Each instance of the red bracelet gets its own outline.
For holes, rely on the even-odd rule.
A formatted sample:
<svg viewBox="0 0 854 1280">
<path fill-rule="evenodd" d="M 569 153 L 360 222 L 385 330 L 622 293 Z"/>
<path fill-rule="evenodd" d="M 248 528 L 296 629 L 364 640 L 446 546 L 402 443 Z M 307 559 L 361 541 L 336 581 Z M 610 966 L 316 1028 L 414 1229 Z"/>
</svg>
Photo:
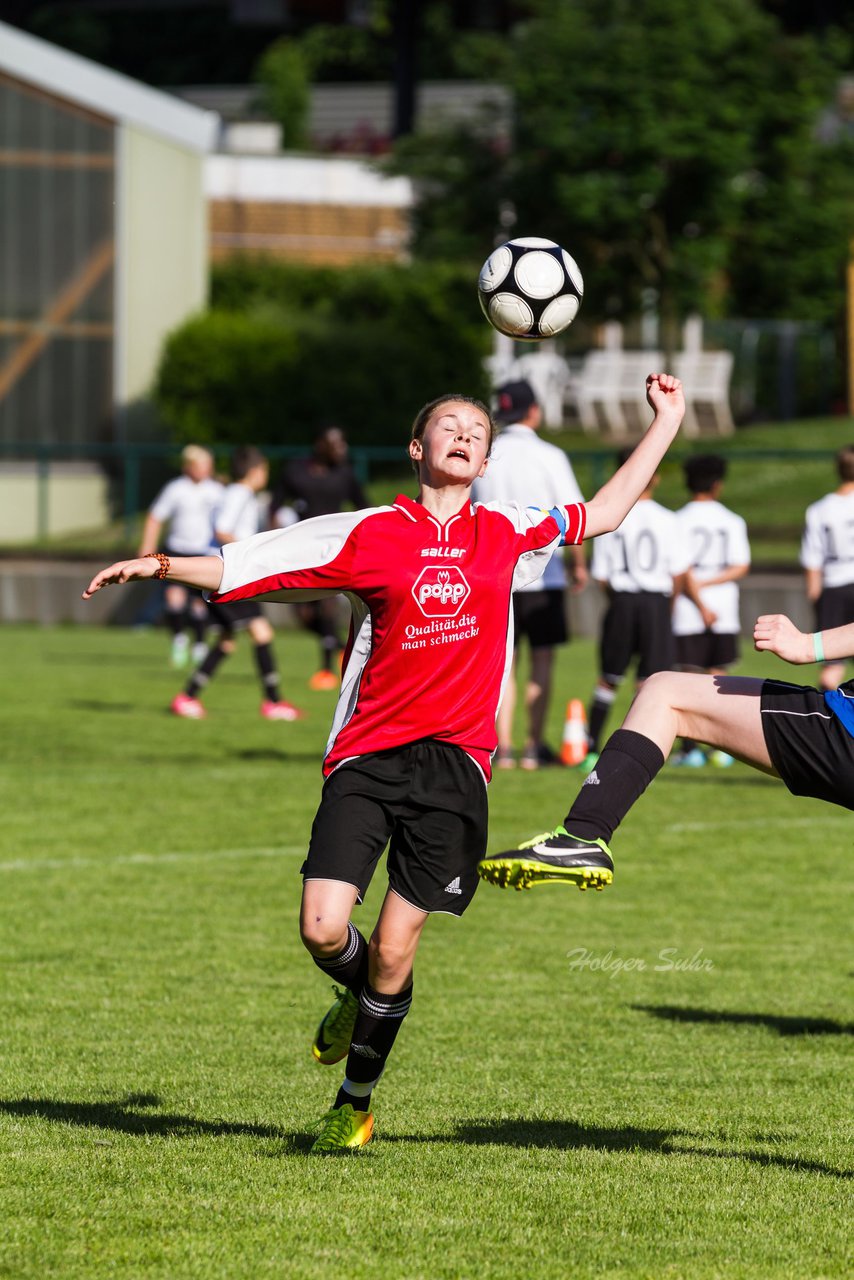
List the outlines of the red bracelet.
<svg viewBox="0 0 854 1280">
<path fill-rule="evenodd" d="M 158 560 L 159 567 L 153 578 L 158 579 L 165 579 L 171 567 L 171 563 L 170 559 L 166 554 L 158 552 L 149 552 L 142 558 L 154 558 Z"/>
</svg>

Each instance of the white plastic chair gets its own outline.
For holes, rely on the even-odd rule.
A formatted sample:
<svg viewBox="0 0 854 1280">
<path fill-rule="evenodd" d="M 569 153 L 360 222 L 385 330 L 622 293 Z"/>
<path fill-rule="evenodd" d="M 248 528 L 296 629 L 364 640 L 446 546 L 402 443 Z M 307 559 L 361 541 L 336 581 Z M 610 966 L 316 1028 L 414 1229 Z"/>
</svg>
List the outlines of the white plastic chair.
<svg viewBox="0 0 854 1280">
<path fill-rule="evenodd" d="M 735 430 L 730 404 L 729 394 L 733 365 L 733 354 L 725 350 L 710 352 L 682 352 L 675 356 L 673 362 L 674 373 L 682 381 L 686 399 L 686 414 L 682 431 L 688 437 L 696 437 L 703 433 L 729 435 Z"/>
</svg>

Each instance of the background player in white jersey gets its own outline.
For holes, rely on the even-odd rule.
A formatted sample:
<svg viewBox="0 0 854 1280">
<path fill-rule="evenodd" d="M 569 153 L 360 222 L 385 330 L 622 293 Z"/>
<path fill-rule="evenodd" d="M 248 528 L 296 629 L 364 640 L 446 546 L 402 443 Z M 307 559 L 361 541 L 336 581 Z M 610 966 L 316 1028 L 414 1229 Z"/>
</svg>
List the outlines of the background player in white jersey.
<svg viewBox="0 0 854 1280">
<path fill-rule="evenodd" d="M 218 629 L 217 639 L 206 651 L 199 666 L 190 678 L 183 692 L 177 695 L 171 704 L 172 713 L 185 718 L 200 719 L 207 714 L 199 697 L 223 661 L 235 651 L 237 631 L 247 630 L 254 646 L 254 655 L 262 690 L 260 713 L 266 719 L 294 721 L 302 716 L 297 708 L 281 698 L 279 674 L 272 645 L 274 631 L 261 606 L 256 601 L 242 601 L 232 604 L 208 604 L 212 621 Z M 232 483 L 223 491 L 221 502 L 213 517 L 215 540 L 221 546 L 253 536 L 266 527 L 266 503 L 262 504 L 258 496 L 267 486 L 269 472 L 267 460 L 256 447 L 242 446 L 234 450 L 231 459 Z"/>
<path fill-rule="evenodd" d="M 516 762 L 513 747 L 513 722 L 516 703 L 516 656 L 520 639 L 527 638 L 530 649 L 530 671 L 525 691 L 527 734 L 519 764 L 526 769 L 537 769 L 541 763 L 555 763 L 558 757 L 542 740 L 551 693 L 555 647 L 569 640 L 565 595 L 567 576 L 562 553 L 558 550 L 550 560 L 540 580 L 516 591 L 513 597 L 515 642 L 514 661 L 497 716 L 498 745 L 496 765 L 511 768 Z M 540 506 L 584 500 L 567 455 L 561 449 L 542 440 L 537 434 L 544 418 L 531 384 L 521 379 L 498 387 L 495 421 L 502 424 L 486 473 L 474 486 L 473 495 L 476 501 L 517 501 L 525 504 L 533 495 Z M 571 578 L 575 589 L 581 589 L 589 578 L 582 546 L 569 548 Z"/>
<path fill-rule="evenodd" d="M 692 499 L 677 512 L 681 543 L 689 548 L 691 558 L 689 587 L 694 586 L 693 599 L 683 592 L 676 597 L 673 615 L 673 629 L 676 641 L 676 658 L 679 668 L 715 674 L 725 674 L 738 661 L 740 625 L 738 582 L 749 572 L 751 558 L 746 522 L 720 502 L 727 469 L 726 459 L 719 455 L 706 454 L 689 457 L 683 464 L 685 480 Z M 674 754 L 671 763 L 697 767 L 705 765 L 708 757 L 696 742 L 683 738 L 680 751 Z M 729 753 L 714 751 L 709 758 L 715 765 L 728 766 L 734 762 Z"/>
<path fill-rule="evenodd" d="M 676 514 L 656 502 L 652 495 L 659 481 L 656 474 L 619 528 L 594 540 L 591 576 L 607 593 L 609 603 L 602 622 L 599 653 L 599 675 L 588 712 L 588 754 L 583 766 L 589 770 L 597 761 L 603 729 L 618 688 L 632 660 L 637 657 L 637 687 L 652 674 L 673 667 L 674 657 L 671 612 L 674 593 L 681 589 L 689 562 L 678 532 Z M 618 453 L 618 465 L 623 465 L 634 450 L 627 448 Z"/>
<path fill-rule="evenodd" d="M 645 487 L 681 423 L 685 408 L 681 382 L 666 373 L 647 378 L 647 394 L 655 419 L 634 453 L 589 503 L 542 509 L 509 504 L 471 504 L 471 486 L 486 468 L 494 427 L 485 405 L 454 393 L 430 402 L 416 416 L 408 449 L 420 481 L 417 501 L 400 494 L 390 506 L 324 516 L 224 546 L 219 556 L 173 561 L 164 556 L 116 563 L 93 577 L 83 598 L 107 585 L 158 575 L 216 592 L 215 602 L 263 597 L 292 600 L 345 591 L 354 610 L 340 696 L 324 761 L 325 784 L 304 867 L 301 938 L 319 968 L 345 985 L 317 1031 L 312 1052 L 325 1065 L 347 1058 L 345 1078 L 312 1149 L 320 1153 L 364 1146 L 373 1130 L 370 1100 L 411 1002 L 413 962 L 423 928 L 432 911 L 461 916 L 477 887 L 477 862 L 486 847 L 486 788 L 496 741 L 495 716 L 512 654 L 512 590 L 539 576 L 557 546 L 616 528 Z M 351 919 L 387 843 L 389 886 L 369 945 Z M 578 883 L 607 883 L 612 860 L 596 846 L 575 865 Z"/>
<path fill-rule="evenodd" d="M 819 630 L 835 627 L 854 621 L 854 445 L 848 445 L 840 450 L 835 459 L 840 483 L 837 489 L 807 508 L 800 558 L 806 576 L 806 591 L 808 599 L 815 607 L 816 623 Z M 845 663 L 835 660 L 823 664 L 820 673 L 821 688 L 834 689 L 843 679 Z"/>
<path fill-rule="evenodd" d="M 213 513 L 222 499 L 225 487 L 213 478 L 214 458 L 208 450 L 196 445 L 187 445 L 181 455 L 183 474 L 166 485 L 154 500 L 145 520 L 138 555 L 144 557 L 159 549 L 163 529 L 167 530 L 162 549 L 169 555 L 196 556 L 209 554 L 217 548 L 213 536 Z M 165 589 L 165 619 L 172 635 L 172 664 L 178 667 L 185 666 L 190 657 L 189 627 L 195 638 L 194 659 L 199 660 L 207 650 L 204 641 L 209 612 L 200 592 L 190 590 L 183 584 L 171 583 Z"/>
</svg>

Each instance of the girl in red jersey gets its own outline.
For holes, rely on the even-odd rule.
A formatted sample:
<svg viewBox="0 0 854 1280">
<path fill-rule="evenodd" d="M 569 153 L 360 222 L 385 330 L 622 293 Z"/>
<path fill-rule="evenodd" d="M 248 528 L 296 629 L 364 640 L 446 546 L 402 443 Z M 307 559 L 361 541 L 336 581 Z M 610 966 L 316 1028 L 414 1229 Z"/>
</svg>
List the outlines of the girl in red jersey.
<svg viewBox="0 0 854 1280">
<path fill-rule="evenodd" d="M 323 1152 L 364 1146 L 374 1126 L 369 1101 L 412 1000 L 412 965 L 422 929 L 433 911 L 462 915 L 477 886 L 477 864 L 485 849 L 487 821 L 486 787 L 496 743 L 495 716 L 513 654 L 511 594 L 515 588 L 537 579 L 556 548 L 616 528 L 648 484 L 685 413 L 681 383 L 666 373 L 647 378 L 647 396 L 655 418 L 635 452 L 589 503 L 546 509 L 507 503 L 471 504 L 471 484 L 486 470 L 494 427 L 486 406 L 464 395 L 445 395 L 423 407 L 414 422 L 408 451 L 420 479 L 417 501 L 401 495 L 390 506 L 324 516 L 224 546 L 221 557 L 147 558 L 118 563 L 95 575 L 83 598 L 109 584 L 157 575 L 212 591 L 214 602 L 257 598 L 297 601 L 345 592 L 353 611 L 340 695 L 324 757 L 324 787 L 303 869 L 301 936 L 316 964 L 344 988 L 319 1026 L 312 1053 L 324 1065 L 347 1059 L 345 1078 L 311 1150 Z M 369 944 L 350 919 L 387 844 L 389 885 Z M 577 883 L 602 886 L 611 880 L 610 868 L 597 847 L 576 869 Z"/>
</svg>

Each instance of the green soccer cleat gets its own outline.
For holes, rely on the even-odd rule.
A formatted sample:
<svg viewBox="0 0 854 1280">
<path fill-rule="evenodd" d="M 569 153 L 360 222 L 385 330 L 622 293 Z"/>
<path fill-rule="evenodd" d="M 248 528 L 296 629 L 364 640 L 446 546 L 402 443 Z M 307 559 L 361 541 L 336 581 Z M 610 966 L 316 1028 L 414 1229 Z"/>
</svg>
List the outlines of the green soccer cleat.
<svg viewBox="0 0 854 1280">
<path fill-rule="evenodd" d="M 580 890 L 591 888 L 601 890 L 612 883 L 614 864 L 609 848 L 603 840 L 584 840 L 571 835 L 562 825 L 553 831 L 536 836 L 516 849 L 487 857 L 478 863 L 477 869 L 479 877 L 501 888 L 530 889 L 534 884 L 562 882 L 575 885 Z"/>
<path fill-rule="evenodd" d="M 355 1111 L 351 1104 L 347 1103 L 339 1107 L 333 1107 L 313 1126 L 321 1130 L 310 1149 L 310 1154 L 323 1154 L 340 1152 L 345 1150 L 363 1148 L 370 1140 L 373 1132 L 374 1118 L 371 1112 Z"/>
<path fill-rule="evenodd" d="M 358 1001 L 349 989 L 340 990 L 337 986 L 332 986 L 337 998 L 326 1014 L 318 1027 L 312 1047 L 313 1056 L 322 1065 L 332 1065 L 343 1059 L 348 1054 L 354 1026 L 359 1007 Z"/>
</svg>

